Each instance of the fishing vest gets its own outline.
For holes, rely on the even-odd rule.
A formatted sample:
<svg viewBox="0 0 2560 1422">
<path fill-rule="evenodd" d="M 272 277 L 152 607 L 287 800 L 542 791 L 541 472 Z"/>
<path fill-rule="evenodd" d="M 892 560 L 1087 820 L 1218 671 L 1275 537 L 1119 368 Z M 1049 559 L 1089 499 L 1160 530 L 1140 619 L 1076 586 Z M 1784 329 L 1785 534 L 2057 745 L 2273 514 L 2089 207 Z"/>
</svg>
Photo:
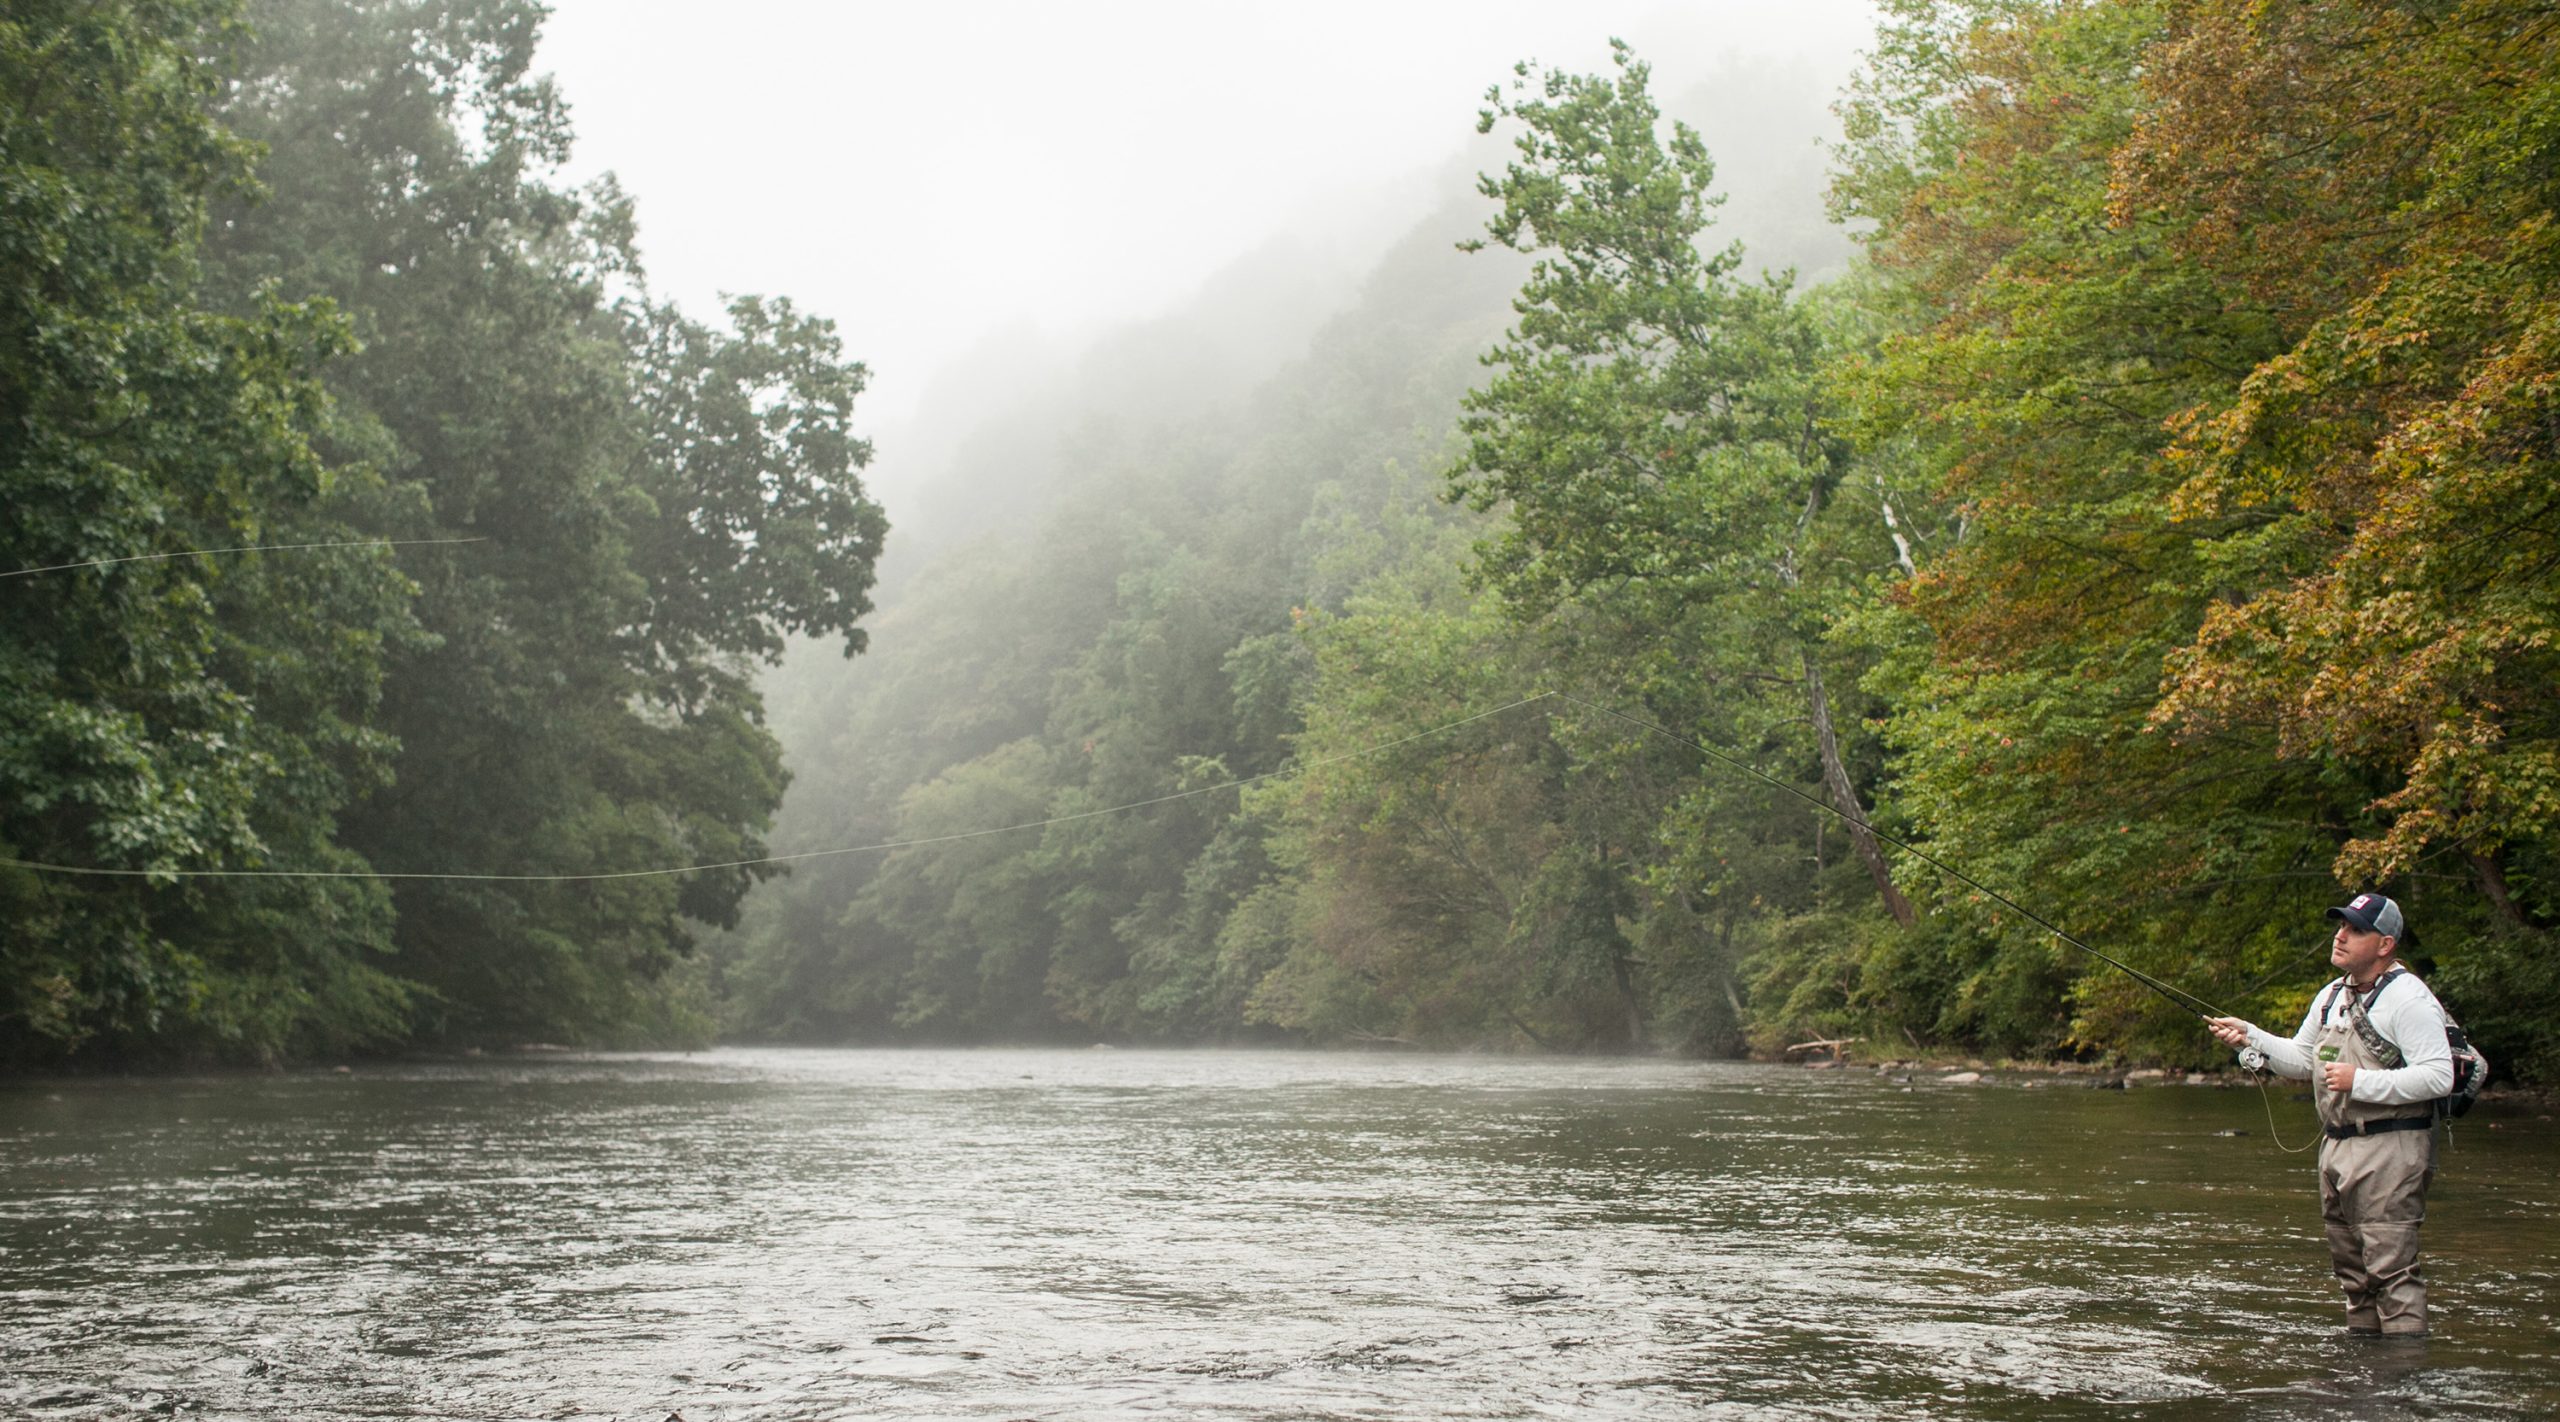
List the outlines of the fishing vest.
<svg viewBox="0 0 2560 1422">
<path fill-rule="evenodd" d="M 2403 1065 L 2402 1053 L 2372 1025 L 2366 1005 L 2406 969 L 2394 968 L 2361 995 L 2354 993 L 2343 978 L 2327 989 L 2322 999 L 2317 1034 L 2310 1048 L 2314 1063 L 2314 1101 L 2319 1118 L 2333 1139 L 2348 1131 L 2372 1131 L 2374 1122 L 2406 1120 L 2431 1124 L 2435 1114 L 2432 1102 L 2388 1104 L 2354 1100 L 2349 1093 L 2329 1090 L 2320 1072 L 2327 1063 L 2344 1062 L 2363 1070 L 2393 1070 Z"/>
</svg>

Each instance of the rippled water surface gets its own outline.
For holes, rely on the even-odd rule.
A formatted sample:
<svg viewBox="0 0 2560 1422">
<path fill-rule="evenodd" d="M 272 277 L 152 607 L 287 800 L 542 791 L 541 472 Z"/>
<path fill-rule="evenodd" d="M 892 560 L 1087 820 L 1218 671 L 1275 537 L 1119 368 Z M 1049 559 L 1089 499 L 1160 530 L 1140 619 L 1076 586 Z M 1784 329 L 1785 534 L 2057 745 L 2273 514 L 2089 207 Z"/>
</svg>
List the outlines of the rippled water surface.
<svg viewBox="0 0 2560 1422">
<path fill-rule="evenodd" d="M 0 1414 L 13 1417 L 788 1418 L 2544 1418 L 2560 1415 L 2560 1135 L 2532 1112 L 2492 1107 L 2454 1137 L 2426 1228 L 2437 1336 L 2412 1347 L 2340 1338 L 2307 1162 L 2274 1149 L 2256 1091 L 1900 1084 L 1867 1073 L 1701 1064 L 1104 1050 L 1041 1052 L 750 1051 L 361 1068 L 354 1073 L 0 1084 Z M 2277 1100 L 2285 1141 L 2310 1134 L 2308 1106 Z"/>
</svg>

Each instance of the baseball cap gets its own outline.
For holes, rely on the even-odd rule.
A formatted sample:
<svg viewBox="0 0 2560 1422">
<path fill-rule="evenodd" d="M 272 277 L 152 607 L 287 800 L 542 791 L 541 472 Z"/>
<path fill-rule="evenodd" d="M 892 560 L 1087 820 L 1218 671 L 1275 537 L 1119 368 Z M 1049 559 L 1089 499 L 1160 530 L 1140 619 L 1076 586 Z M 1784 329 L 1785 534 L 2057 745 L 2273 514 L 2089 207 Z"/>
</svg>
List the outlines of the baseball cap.
<svg viewBox="0 0 2560 1422">
<path fill-rule="evenodd" d="M 2345 905 L 2328 909 L 2324 917 L 2348 922 L 2365 931 L 2374 932 L 2397 939 L 2404 937 L 2404 917 L 2400 906 L 2388 896 L 2364 892 Z"/>
</svg>

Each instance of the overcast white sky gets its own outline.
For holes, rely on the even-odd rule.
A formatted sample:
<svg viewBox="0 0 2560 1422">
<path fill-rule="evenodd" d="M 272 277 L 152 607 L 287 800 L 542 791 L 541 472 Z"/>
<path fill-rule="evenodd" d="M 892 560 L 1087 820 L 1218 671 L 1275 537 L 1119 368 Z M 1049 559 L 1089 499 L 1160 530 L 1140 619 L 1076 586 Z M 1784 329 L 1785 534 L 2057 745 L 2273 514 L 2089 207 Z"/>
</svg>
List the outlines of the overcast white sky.
<svg viewBox="0 0 2560 1422">
<path fill-rule="evenodd" d="M 1802 58 L 1843 79 L 1873 26 L 1868 0 L 1805 0 L 1791 5 L 1537 0 L 1305 0 L 1254 6 L 1139 0 L 1045 3 L 1003 0 L 675 3 L 671 0 L 557 0 L 541 55 L 574 108 L 580 177 L 613 169 L 638 201 L 643 251 L 655 289 L 708 316 L 721 290 L 783 294 L 838 322 L 849 349 L 875 372 L 866 425 L 907 414 L 935 371 L 995 327 L 1027 324 L 1062 342 L 1160 311 L 1308 207 L 1439 164 L 1468 140 L 1483 90 L 1523 58 L 1597 69 L 1614 34 L 1656 63 L 1656 92 L 1675 93 L 1707 71 L 1718 52 Z"/>
</svg>

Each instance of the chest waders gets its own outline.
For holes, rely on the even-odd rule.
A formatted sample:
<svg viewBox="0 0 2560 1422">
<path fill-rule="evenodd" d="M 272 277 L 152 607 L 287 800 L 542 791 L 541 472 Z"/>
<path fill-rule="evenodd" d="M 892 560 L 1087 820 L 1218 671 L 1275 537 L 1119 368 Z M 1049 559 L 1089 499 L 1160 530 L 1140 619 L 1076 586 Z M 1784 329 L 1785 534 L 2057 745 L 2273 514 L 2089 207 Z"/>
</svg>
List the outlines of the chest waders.
<svg viewBox="0 0 2560 1422">
<path fill-rule="evenodd" d="M 2325 1136 L 2319 1158 L 2321 1201 L 2334 1270 L 2344 1290 L 2350 1330 L 2402 1336 L 2424 1334 L 2428 1325 L 2418 1247 L 2425 1195 L 2435 1167 L 2434 1110 L 2429 1103 L 2388 1105 L 2352 1100 L 2347 1093 L 2329 1090 L 2315 1067 L 2314 1098 Z M 2343 1061 L 2365 1071 L 2400 1067 L 2400 1053 L 2367 1020 L 2366 1003 L 2400 971 L 2395 969 L 2361 997 L 2340 986 L 2328 990 L 2312 1051 L 2317 1065 Z"/>
</svg>

